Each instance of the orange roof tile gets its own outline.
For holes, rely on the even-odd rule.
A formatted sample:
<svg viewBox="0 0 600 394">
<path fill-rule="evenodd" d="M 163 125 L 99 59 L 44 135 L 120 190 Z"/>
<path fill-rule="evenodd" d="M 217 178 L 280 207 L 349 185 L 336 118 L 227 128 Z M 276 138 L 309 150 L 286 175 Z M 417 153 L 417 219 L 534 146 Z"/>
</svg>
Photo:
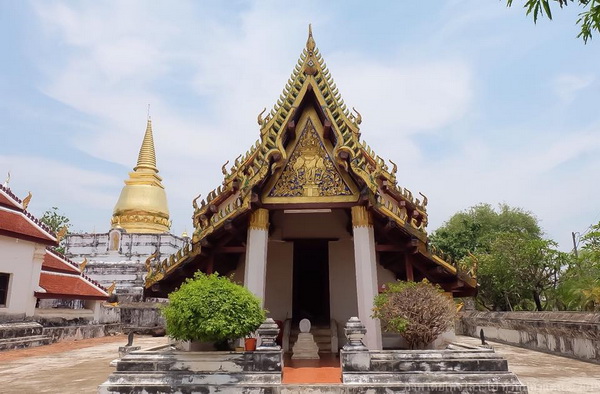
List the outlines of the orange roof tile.
<svg viewBox="0 0 600 394">
<path fill-rule="evenodd" d="M 35 218 L 26 211 L 19 211 L 0 206 L 0 234 L 16 238 L 24 239 L 48 245 L 57 245 L 57 241 L 54 235 L 51 231 Z"/>
<path fill-rule="evenodd" d="M 12 191 L 7 187 L 0 185 L 0 205 L 4 205 L 12 208 L 16 208 L 22 210 L 22 201 L 12 193 Z"/>
<path fill-rule="evenodd" d="M 35 296 L 39 298 L 60 298 L 83 299 L 96 299 L 103 300 L 108 298 L 108 294 L 103 288 L 86 277 L 79 275 L 46 271 L 42 270 L 39 284 L 46 292 L 35 292 Z"/>
<path fill-rule="evenodd" d="M 77 264 L 66 258 L 61 254 L 53 250 L 47 249 L 43 260 L 42 269 L 48 271 L 63 272 L 70 273 L 74 273 L 78 275 L 81 273 Z"/>
</svg>

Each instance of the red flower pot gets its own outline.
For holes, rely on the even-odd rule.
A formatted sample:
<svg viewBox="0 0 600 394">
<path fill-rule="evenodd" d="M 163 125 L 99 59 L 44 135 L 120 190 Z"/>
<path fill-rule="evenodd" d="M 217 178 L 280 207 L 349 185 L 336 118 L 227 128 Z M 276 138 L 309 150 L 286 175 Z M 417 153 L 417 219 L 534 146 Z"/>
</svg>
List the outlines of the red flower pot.
<svg viewBox="0 0 600 394">
<path fill-rule="evenodd" d="M 255 338 L 245 338 L 245 351 L 255 351 L 256 349 L 257 339 Z"/>
</svg>

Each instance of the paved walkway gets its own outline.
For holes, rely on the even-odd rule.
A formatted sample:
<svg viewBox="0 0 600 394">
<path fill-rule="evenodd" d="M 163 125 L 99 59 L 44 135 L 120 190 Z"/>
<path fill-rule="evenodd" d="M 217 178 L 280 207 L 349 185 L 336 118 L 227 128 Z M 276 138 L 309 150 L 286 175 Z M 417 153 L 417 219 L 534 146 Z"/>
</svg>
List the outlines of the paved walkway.
<svg viewBox="0 0 600 394">
<path fill-rule="evenodd" d="M 127 341 L 126 335 L 61 343 L 30 349 L 12 351 L 0 353 L 0 392 L 9 394 L 16 393 L 58 393 L 62 394 L 95 393 L 98 385 L 105 381 L 114 368 L 109 366 L 110 361 L 117 358 L 118 346 L 124 345 Z M 490 342 L 498 352 L 508 359 L 509 367 L 527 385 L 531 394 L 546 393 L 600 393 L 600 365 L 588 363 L 514 347 Z M 327 381 L 332 380 L 331 370 L 339 371 L 336 366 L 336 358 L 324 361 L 328 370 L 317 376 L 309 365 L 289 363 L 286 367 L 286 382 L 303 381 L 309 376 Z M 146 348 L 161 345 L 167 343 L 167 338 L 138 337 L 133 343 Z M 476 344 L 478 339 L 458 336 L 459 341 Z"/>
<path fill-rule="evenodd" d="M 0 393 L 15 394 L 53 393 L 60 394 L 96 393 L 98 385 L 104 382 L 115 369 L 109 365 L 112 360 L 118 358 L 118 347 L 127 344 L 127 335 L 115 336 L 68 342 L 64 342 L 28 349 L 0 352 Z M 161 345 L 167 343 L 167 338 L 136 337 L 133 344 L 146 348 Z"/>
<path fill-rule="evenodd" d="M 488 341 L 498 353 L 504 356 L 508 361 L 509 370 L 515 373 L 523 383 L 528 386 L 529 394 L 548 393 L 571 393 L 575 394 L 584 393 L 600 393 L 600 365 L 534 351 L 530 350 Z M 458 336 L 456 341 L 472 344 L 480 344 L 480 340 L 475 338 Z"/>
</svg>

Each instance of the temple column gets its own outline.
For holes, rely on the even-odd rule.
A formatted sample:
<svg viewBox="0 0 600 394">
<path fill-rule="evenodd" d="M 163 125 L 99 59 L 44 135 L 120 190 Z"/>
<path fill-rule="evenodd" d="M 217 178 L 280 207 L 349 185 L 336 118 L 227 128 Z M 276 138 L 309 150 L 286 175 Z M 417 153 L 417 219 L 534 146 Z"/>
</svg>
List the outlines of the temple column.
<svg viewBox="0 0 600 394">
<path fill-rule="evenodd" d="M 260 208 L 251 213 L 250 218 L 247 236 L 246 253 L 244 279 L 244 286 L 261 299 L 262 306 L 264 307 L 265 297 L 268 239 L 269 215 L 269 210 Z"/>
<path fill-rule="evenodd" d="M 351 208 L 352 214 L 354 249 L 357 292 L 358 316 L 365 326 L 367 330 L 365 340 L 367 347 L 371 350 L 382 350 L 382 345 L 381 327 L 379 320 L 371 318 L 374 298 L 378 293 L 374 232 L 371 216 L 365 207 L 361 206 L 355 206 Z"/>
</svg>

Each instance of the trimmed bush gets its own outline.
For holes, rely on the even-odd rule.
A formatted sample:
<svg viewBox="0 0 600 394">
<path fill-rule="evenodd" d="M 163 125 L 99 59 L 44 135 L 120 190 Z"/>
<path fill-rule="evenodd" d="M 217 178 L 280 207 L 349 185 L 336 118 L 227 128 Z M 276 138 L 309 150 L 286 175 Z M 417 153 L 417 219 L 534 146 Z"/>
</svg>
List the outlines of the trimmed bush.
<svg viewBox="0 0 600 394">
<path fill-rule="evenodd" d="M 172 337 L 179 340 L 194 340 L 219 343 L 232 339 L 243 337 L 255 331 L 265 321 L 265 312 L 261 307 L 261 301 L 244 287 L 234 283 L 228 278 L 215 274 L 207 275 L 198 271 L 193 279 L 189 279 L 177 290 L 169 295 L 169 303 L 163 310 L 166 322 L 166 332 Z"/>
<path fill-rule="evenodd" d="M 416 282 L 408 282 L 398 281 L 392 283 L 388 283 L 384 292 L 376 296 L 374 302 L 374 318 L 379 318 L 385 331 L 398 333 L 403 336 L 411 349 L 422 348 L 434 341 L 438 336 L 452 326 L 457 316 L 455 304 L 443 294 L 441 288 L 431 285 L 428 281 Z"/>
</svg>

